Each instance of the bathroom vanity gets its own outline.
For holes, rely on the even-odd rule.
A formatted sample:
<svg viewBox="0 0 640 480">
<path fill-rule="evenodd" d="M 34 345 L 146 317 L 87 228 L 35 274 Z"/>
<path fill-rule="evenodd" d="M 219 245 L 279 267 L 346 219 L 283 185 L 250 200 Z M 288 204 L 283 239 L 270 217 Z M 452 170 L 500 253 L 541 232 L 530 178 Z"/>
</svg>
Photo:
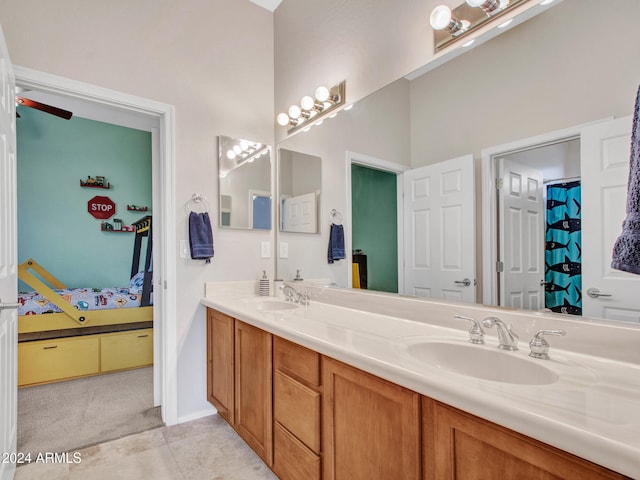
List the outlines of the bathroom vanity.
<svg viewBox="0 0 640 480">
<path fill-rule="evenodd" d="M 253 295 L 252 282 L 208 284 L 201 303 L 207 307 L 208 400 L 281 479 L 363 479 L 528 478 L 638 478 L 640 471 L 640 368 L 634 359 L 597 357 L 558 347 L 579 343 L 552 338 L 549 361 L 528 357 L 530 332 L 561 320 L 534 315 L 515 321 L 516 313 L 468 305 L 454 305 L 385 295 L 294 285 L 310 297 L 309 305 Z M 468 342 L 469 323 L 452 315 L 461 314 L 479 319 L 498 314 L 520 334 L 519 351 L 500 352 L 494 330 L 485 329 L 485 345 L 474 345 Z M 636 328 L 611 332 L 611 343 L 637 340 L 640 333 Z M 564 322 L 568 339 L 589 326 Z M 603 339 L 601 330 L 595 325 L 593 334 Z M 616 355 L 626 355 L 618 347 Z"/>
</svg>

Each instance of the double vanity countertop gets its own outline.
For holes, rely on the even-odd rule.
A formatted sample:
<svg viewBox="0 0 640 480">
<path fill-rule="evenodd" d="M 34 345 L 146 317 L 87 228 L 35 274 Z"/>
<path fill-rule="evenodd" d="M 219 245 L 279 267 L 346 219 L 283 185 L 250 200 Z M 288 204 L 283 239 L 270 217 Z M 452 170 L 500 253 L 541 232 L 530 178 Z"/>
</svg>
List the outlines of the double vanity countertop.
<svg viewBox="0 0 640 480">
<path fill-rule="evenodd" d="M 398 297 L 343 291 L 339 295 L 349 299 L 342 306 L 330 303 L 322 288 L 309 288 L 311 299 L 308 306 L 285 303 L 285 298 L 261 297 L 254 294 L 251 282 L 223 282 L 207 284 L 201 303 L 276 335 L 415 391 L 634 478 L 640 478 L 640 362 L 621 360 L 616 355 L 606 356 L 599 351 L 598 356 L 562 348 L 565 337 L 549 337 L 551 359 L 541 360 L 529 357 L 529 330 L 514 321 L 514 314 L 483 307 L 455 306 L 424 300 L 417 302 Z M 519 350 L 507 353 L 499 349 L 495 331 L 486 330 L 485 345 L 475 345 L 468 342 L 470 323 L 452 317 L 458 313 L 480 319 L 497 313 L 520 334 Z M 629 349 L 639 351 L 640 328 L 617 331 L 611 326 L 614 339 L 612 349 L 620 350 L 620 337 L 628 337 Z M 371 306 L 392 303 L 397 315 L 374 313 Z M 591 327 L 574 322 L 567 335 Z M 607 342 L 601 335 L 609 329 L 601 327 L 595 332 L 602 342 Z M 414 318 L 417 307 L 423 310 L 424 321 Z M 500 367 L 506 359 L 506 372 Z M 363 309 L 352 307 L 362 303 Z"/>
</svg>

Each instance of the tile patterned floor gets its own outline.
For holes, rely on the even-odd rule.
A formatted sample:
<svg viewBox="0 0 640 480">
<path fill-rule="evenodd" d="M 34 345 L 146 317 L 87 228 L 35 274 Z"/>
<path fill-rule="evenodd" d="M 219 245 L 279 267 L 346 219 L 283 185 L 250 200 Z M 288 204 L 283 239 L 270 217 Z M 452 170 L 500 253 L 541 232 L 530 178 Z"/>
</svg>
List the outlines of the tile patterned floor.
<svg viewBox="0 0 640 480">
<path fill-rule="evenodd" d="M 255 453 L 242 441 L 232 428 L 217 415 L 213 415 L 187 423 L 155 429 L 79 450 L 80 461 L 73 464 L 73 451 L 69 457 L 70 463 L 33 463 L 18 467 L 15 480 L 147 480 L 277 480 L 277 478 Z"/>
</svg>

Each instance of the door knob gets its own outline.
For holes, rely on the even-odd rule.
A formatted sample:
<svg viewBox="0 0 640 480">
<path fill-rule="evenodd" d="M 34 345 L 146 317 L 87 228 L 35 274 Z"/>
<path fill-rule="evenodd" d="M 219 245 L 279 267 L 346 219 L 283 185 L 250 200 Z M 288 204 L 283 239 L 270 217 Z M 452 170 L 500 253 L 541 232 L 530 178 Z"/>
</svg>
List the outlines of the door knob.
<svg viewBox="0 0 640 480">
<path fill-rule="evenodd" d="M 455 284 L 460 285 L 467 287 L 471 285 L 471 280 L 467 278 L 462 279 L 464 280 L 458 280 L 454 281 Z"/>
<path fill-rule="evenodd" d="M 587 295 L 591 298 L 607 297 L 611 297 L 613 295 L 609 294 L 601 293 L 600 292 L 597 288 L 589 288 L 587 291 Z"/>
</svg>

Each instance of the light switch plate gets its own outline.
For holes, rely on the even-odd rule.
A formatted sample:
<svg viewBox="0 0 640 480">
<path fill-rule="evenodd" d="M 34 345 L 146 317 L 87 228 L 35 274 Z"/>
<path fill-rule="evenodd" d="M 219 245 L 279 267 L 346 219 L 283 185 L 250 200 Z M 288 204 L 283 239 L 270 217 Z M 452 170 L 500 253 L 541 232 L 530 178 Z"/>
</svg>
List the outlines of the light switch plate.
<svg viewBox="0 0 640 480">
<path fill-rule="evenodd" d="M 279 257 L 283 259 L 288 258 L 288 243 L 286 242 L 280 242 L 280 246 Z"/>
<path fill-rule="evenodd" d="M 271 254 L 270 249 L 270 242 L 266 241 L 262 242 L 261 243 L 261 257 L 264 258 L 270 258 Z"/>
<path fill-rule="evenodd" d="M 187 240 L 180 240 L 180 258 L 188 258 L 190 257 L 190 253 L 189 244 Z"/>
</svg>

